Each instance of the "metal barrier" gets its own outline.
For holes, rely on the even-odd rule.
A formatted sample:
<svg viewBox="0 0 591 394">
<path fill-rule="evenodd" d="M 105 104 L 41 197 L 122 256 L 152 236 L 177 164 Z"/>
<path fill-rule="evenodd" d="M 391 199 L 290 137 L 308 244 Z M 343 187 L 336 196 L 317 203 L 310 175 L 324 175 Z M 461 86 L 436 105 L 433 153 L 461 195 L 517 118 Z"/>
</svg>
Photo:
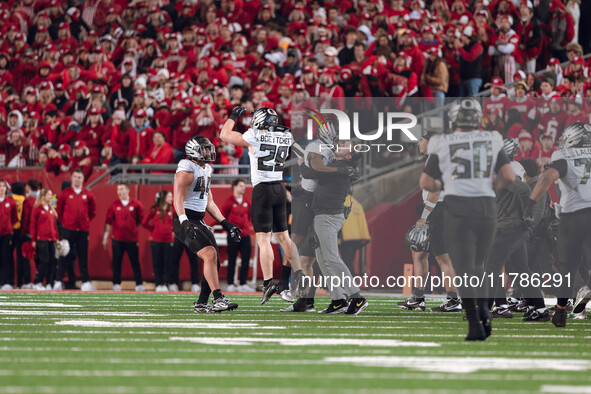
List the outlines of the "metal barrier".
<svg viewBox="0 0 591 394">
<path fill-rule="evenodd" d="M 119 164 L 108 168 L 108 171 L 102 174 L 87 185 L 89 189 L 108 178 L 108 183 L 126 182 L 145 185 L 148 184 L 172 184 L 177 166 L 176 164 Z M 251 167 L 248 165 L 226 165 L 214 164 L 210 166 L 214 169 L 211 180 L 215 183 L 219 181 L 230 181 L 237 178 L 243 178 L 248 183 L 250 178 L 249 172 L 234 174 L 218 173 L 214 170 L 220 170 L 237 169 L 239 172 L 244 169 L 247 170 Z"/>
</svg>

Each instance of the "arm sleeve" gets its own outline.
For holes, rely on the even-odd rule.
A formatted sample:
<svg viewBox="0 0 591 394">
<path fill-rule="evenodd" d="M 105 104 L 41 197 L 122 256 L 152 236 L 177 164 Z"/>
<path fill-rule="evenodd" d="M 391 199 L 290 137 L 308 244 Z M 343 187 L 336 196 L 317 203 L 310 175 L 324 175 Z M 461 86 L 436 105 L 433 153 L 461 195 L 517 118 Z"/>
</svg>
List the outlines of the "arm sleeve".
<svg viewBox="0 0 591 394">
<path fill-rule="evenodd" d="M 56 210 L 58 215 L 59 220 L 63 220 L 63 215 L 65 204 L 65 194 L 63 193 L 61 193 L 57 200 L 56 206 Z"/>
<path fill-rule="evenodd" d="M 38 213 L 39 211 L 35 209 L 33 209 L 33 211 L 31 215 L 31 218 L 29 228 L 32 240 L 34 243 L 36 240 L 37 230 L 36 225 Z"/>
<path fill-rule="evenodd" d="M 142 222 L 145 214 L 144 211 L 143 205 L 138 200 L 137 205 L 137 222 L 135 222 L 139 225 L 141 225 Z"/>
<path fill-rule="evenodd" d="M 154 226 L 152 222 L 152 218 L 154 217 L 156 213 L 156 209 L 151 209 L 142 221 L 142 226 L 151 232 L 154 230 Z"/>
<path fill-rule="evenodd" d="M 224 218 L 227 218 L 230 212 L 232 203 L 230 198 L 228 199 L 227 199 L 221 207 L 220 211 Z"/>
<path fill-rule="evenodd" d="M 469 62 L 473 62 L 474 61 L 482 54 L 483 50 L 483 48 L 481 44 L 477 43 L 471 48 L 470 52 L 467 52 L 463 47 L 458 49 L 459 52 L 463 59 Z"/>
<path fill-rule="evenodd" d="M 560 176 L 560 178 L 562 178 L 566 176 L 568 167 L 567 164 L 566 160 L 562 159 L 554 161 L 548 166 L 557 170 Z"/>
<path fill-rule="evenodd" d="M 441 179 L 442 175 L 441 171 L 439 167 L 439 160 L 437 154 L 431 154 L 428 158 L 424 170 L 423 168 L 423 172 L 435 179 Z"/>
<path fill-rule="evenodd" d="M 107 212 L 106 219 L 106 224 L 112 225 L 114 221 L 114 218 L 113 205 L 111 205 L 108 210 Z"/>
<path fill-rule="evenodd" d="M 509 159 L 504 151 L 505 150 L 500 150 L 498 156 L 497 155 L 497 160 L 494 171 L 496 173 L 498 173 L 501 167 L 502 167 L 506 164 L 507 164 L 511 163 Z"/>
</svg>

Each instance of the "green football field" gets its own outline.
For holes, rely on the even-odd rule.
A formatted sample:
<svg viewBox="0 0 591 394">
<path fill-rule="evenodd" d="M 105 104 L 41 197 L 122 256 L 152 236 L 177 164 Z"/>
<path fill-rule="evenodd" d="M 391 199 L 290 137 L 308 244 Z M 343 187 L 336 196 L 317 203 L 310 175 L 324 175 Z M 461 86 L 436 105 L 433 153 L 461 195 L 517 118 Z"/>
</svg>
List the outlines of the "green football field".
<svg viewBox="0 0 591 394">
<path fill-rule="evenodd" d="M 195 294 L 127 293 L 64 293 L 0 292 L 0 393 L 251 393 L 274 392 L 278 393 L 419 392 L 591 392 L 591 321 L 568 321 L 567 328 L 557 329 L 550 323 L 523 323 L 519 315 L 512 319 L 495 320 L 493 334 L 486 342 L 468 343 L 463 340 L 467 328 L 461 314 L 438 314 L 427 312 L 408 312 L 395 308 L 395 298 L 369 297 L 369 307 L 358 316 L 278 312 L 287 304 L 275 295 L 266 305 L 260 306 L 260 295 L 231 295 L 231 299 L 241 305 L 237 311 L 218 314 L 196 314 L 191 311 Z M 328 298 L 318 298 L 316 309 L 328 303 Z M 436 306 L 440 301 L 433 299 L 428 306 Z"/>
</svg>

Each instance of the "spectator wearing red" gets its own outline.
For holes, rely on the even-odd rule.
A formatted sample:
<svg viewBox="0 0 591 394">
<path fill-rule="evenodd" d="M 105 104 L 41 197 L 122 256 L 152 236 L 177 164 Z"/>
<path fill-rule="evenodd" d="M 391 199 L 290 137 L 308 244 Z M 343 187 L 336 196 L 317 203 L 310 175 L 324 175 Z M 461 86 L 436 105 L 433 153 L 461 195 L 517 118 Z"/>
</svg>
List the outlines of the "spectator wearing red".
<svg viewBox="0 0 591 394">
<path fill-rule="evenodd" d="M 237 178 L 232 183 L 232 194 L 224 203 L 221 208 L 222 215 L 227 218 L 232 218 L 237 225 L 243 230 L 240 242 L 235 242 L 228 233 L 228 244 L 227 251 L 228 257 L 227 280 L 228 286 L 227 291 L 231 292 L 233 291 L 250 292 L 255 291 L 246 284 L 249 268 L 251 253 L 251 238 L 250 236 L 253 232 L 250 217 L 250 201 L 245 198 L 245 184 L 244 180 Z M 237 257 L 240 252 L 241 260 L 241 265 L 239 273 L 239 286 L 234 286 L 234 277 Z"/>
<path fill-rule="evenodd" d="M 57 201 L 57 209 L 58 217 L 63 227 L 62 235 L 62 239 L 68 239 L 70 246 L 70 253 L 62 259 L 56 280 L 61 283 L 66 269 L 70 272 L 74 272 L 75 263 L 77 257 L 81 276 L 82 283 L 81 291 L 90 291 L 95 289 L 90 282 L 88 268 L 88 236 L 90 227 L 90 223 L 96 215 L 96 201 L 94 195 L 83 186 L 85 178 L 82 169 L 76 169 L 72 172 L 71 181 L 71 186 L 63 191 Z M 75 282 L 75 278 L 69 278 L 70 282 Z"/>
<path fill-rule="evenodd" d="M 89 179 L 92 173 L 93 169 L 93 163 L 88 146 L 87 146 L 85 141 L 81 140 L 77 140 L 74 144 L 73 149 L 73 153 L 70 167 L 72 170 L 81 169 L 84 175 L 84 179 Z"/>
<path fill-rule="evenodd" d="M 2 286 L 0 290 L 12 290 L 13 280 L 12 276 L 14 271 L 11 268 L 12 259 L 10 257 L 12 250 L 13 227 L 18 221 L 17 205 L 14 199 L 7 195 L 8 189 L 8 182 L 4 179 L 0 179 L 0 283 Z"/>
<path fill-rule="evenodd" d="M 113 290 L 117 291 L 121 290 L 121 269 L 124 253 L 128 255 L 133 271 L 136 284 L 135 291 L 145 291 L 145 287 L 142 284 L 142 274 L 139 259 L 138 236 L 138 226 L 141 225 L 144 216 L 142 203 L 135 199 L 130 197 L 130 189 L 128 184 L 124 183 L 119 183 L 117 187 L 118 200 L 112 203 L 107 212 L 105 230 L 102 243 L 104 248 L 107 249 L 109 237 L 111 234 L 112 242 L 113 270 Z"/>
<path fill-rule="evenodd" d="M 519 37 L 512 28 L 513 22 L 513 17 L 509 15 L 502 15 L 498 33 L 494 40 L 494 45 L 488 47 L 488 54 L 493 57 L 493 76 L 500 77 L 507 81 L 511 80 L 517 69 L 517 65 L 521 63 L 521 52 L 519 48 Z"/>
<path fill-rule="evenodd" d="M 59 175 L 63 171 L 67 171 L 68 169 L 67 165 L 64 162 L 61 156 L 58 151 L 58 149 L 54 144 L 49 143 L 43 148 L 47 148 L 47 160 L 44 167 L 46 172 L 51 173 L 55 175 Z"/>
<path fill-rule="evenodd" d="M 184 148 L 187 141 L 192 137 L 197 134 L 197 123 L 193 111 L 193 105 L 191 99 L 187 97 L 181 101 L 177 101 L 173 106 L 171 126 L 172 132 L 172 144 L 175 155 L 175 162 L 180 161 L 184 156 Z"/>
<path fill-rule="evenodd" d="M 521 124 L 527 129 L 529 129 L 529 124 L 533 122 L 536 116 L 535 100 L 527 96 L 528 86 L 524 81 L 521 81 L 516 83 L 514 87 L 515 91 L 516 97 L 506 102 L 505 110 L 509 115 L 509 111 L 514 110 L 518 112 L 521 120 Z"/>
<path fill-rule="evenodd" d="M 10 55 L 4 52 L 0 52 L 0 88 L 4 88 L 8 84 L 12 84 L 14 80 L 13 74 L 10 70 Z"/>
<path fill-rule="evenodd" d="M 4 154 L 4 161 L 3 165 L 10 168 L 18 168 L 27 166 L 31 146 L 28 139 L 25 137 L 23 132 L 19 129 L 14 129 L 6 135 L 0 137 L 0 153 Z M 9 122 L 11 116 L 9 114 Z"/>
<path fill-rule="evenodd" d="M 30 225 L 32 212 L 40 192 L 40 184 L 38 180 L 32 178 L 28 180 L 25 186 L 25 199 L 23 203 L 21 218 L 21 238 L 22 243 L 28 242 L 32 241 L 30 229 Z M 28 260 L 23 268 L 23 278 L 28 278 L 25 286 L 30 289 L 32 288 L 30 267 L 30 263 Z"/>
<path fill-rule="evenodd" d="M 483 72 L 482 68 L 483 62 L 483 45 L 478 41 L 475 29 L 471 26 L 466 26 L 461 33 L 461 37 L 454 40 L 454 46 L 457 50 L 459 54 L 459 71 L 461 80 L 460 91 L 459 93 L 460 97 L 470 97 L 477 94 L 482 84 L 483 76 Z"/>
<path fill-rule="evenodd" d="M 557 95 L 553 98 L 551 98 L 549 106 L 550 110 L 541 117 L 537 128 L 533 132 L 532 136 L 536 142 L 541 142 L 541 135 L 549 135 L 555 144 L 557 144 L 560 137 L 565 126 L 565 122 L 568 116 L 568 114 L 563 110 L 561 97 Z"/>
<path fill-rule="evenodd" d="M 537 163 L 541 170 L 544 169 L 544 166 L 552 162 L 551 158 L 553 153 L 556 149 L 554 142 L 550 135 L 544 134 L 546 135 L 542 135 L 540 145 L 535 147 L 533 152 L 532 157 Z"/>
<path fill-rule="evenodd" d="M 51 204 L 53 195 L 51 189 L 42 189 L 34 206 L 31 216 L 30 229 L 32 241 L 32 245 L 36 250 L 38 262 L 37 269 L 34 281 L 34 290 L 52 290 L 57 268 L 57 262 L 55 256 L 56 243 L 59 239 L 57 227 L 57 213 Z M 45 288 L 43 284 L 44 279 L 46 283 Z"/>
<path fill-rule="evenodd" d="M 166 137 L 162 131 L 155 131 L 152 135 L 152 139 L 153 145 L 142 160 L 141 163 L 144 164 L 170 164 L 174 163 L 174 152 L 172 146 L 166 141 Z"/>
<path fill-rule="evenodd" d="M 130 134 L 129 149 L 128 157 L 137 156 L 143 157 L 152 149 L 152 136 L 154 131 L 150 126 L 147 112 L 143 109 L 137 109 L 134 113 L 134 122 L 135 124 L 134 131 Z"/>
<path fill-rule="evenodd" d="M 525 130 L 522 130 L 519 135 L 518 140 L 519 145 L 519 149 L 518 153 L 514 158 L 515 161 L 518 161 L 522 159 L 535 159 L 533 156 L 534 143 L 534 139 L 532 137 L 530 133 Z"/>
<path fill-rule="evenodd" d="M 86 124 L 82 127 L 78 133 L 78 140 L 84 141 L 88 147 L 92 161 L 92 165 L 98 165 L 100 162 L 100 157 L 101 143 L 103 135 L 106 131 L 106 127 L 103 123 L 102 119 L 101 112 L 98 108 L 93 107 L 89 111 Z"/>
<path fill-rule="evenodd" d="M 589 121 L 589 114 L 582 111 L 583 97 L 576 97 L 567 99 L 567 112 L 568 116 L 565 121 L 565 127 L 575 122 L 579 122 L 588 123 Z"/>
<path fill-rule="evenodd" d="M 128 162 L 129 154 L 130 140 L 133 135 L 133 129 L 130 123 L 126 120 L 124 111 L 119 109 L 113 113 L 112 120 L 109 131 L 108 131 L 112 145 L 113 154 L 109 162 L 109 166 Z"/>
<path fill-rule="evenodd" d="M 542 47 L 542 36 L 543 38 L 542 28 L 540 22 L 536 16 L 534 16 L 532 0 L 526 0 L 520 4 L 520 20 L 515 27 L 515 31 L 519 39 L 519 49 L 523 55 L 523 63 L 525 67 L 522 67 L 525 71 L 534 73 L 536 70 L 536 62 L 541 53 Z"/>
<path fill-rule="evenodd" d="M 504 83 L 502 79 L 498 77 L 492 79 L 490 83 L 485 84 L 485 87 L 490 87 L 491 92 L 491 96 L 487 98 L 484 102 L 483 109 L 484 117 L 485 117 L 494 110 L 498 110 L 501 117 L 505 115 L 506 108 L 509 104 L 510 101 L 507 97 L 505 93 Z"/>
<path fill-rule="evenodd" d="M 52 143 L 57 146 L 64 144 L 70 144 L 75 140 L 76 136 L 76 129 L 77 123 L 70 117 L 66 117 L 62 122 L 61 119 L 56 119 L 53 125 L 49 128 L 47 137 L 48 141 Z"/>
<path fill-rule="evenodd" d="M 156 287 L 156 291 L 168 291 L 167 283 L 170 270 L 170 257 L 172 253 L 172 247 L 174 239 L 173 234 L 173 220 L 172 193 L 166 190 L 162 190 L 156 194 L 156 201 L 142 221 L 142 226 L 150 232 L 150 240 L 152 255 L 153 269 Z"/>
</svg>

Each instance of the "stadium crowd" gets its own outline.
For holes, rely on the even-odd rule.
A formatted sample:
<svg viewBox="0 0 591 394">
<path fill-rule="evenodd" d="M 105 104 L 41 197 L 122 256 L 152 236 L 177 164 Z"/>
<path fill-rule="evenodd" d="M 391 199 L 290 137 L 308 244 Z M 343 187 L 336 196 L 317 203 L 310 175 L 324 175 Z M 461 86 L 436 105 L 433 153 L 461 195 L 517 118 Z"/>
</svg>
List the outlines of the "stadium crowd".
<svg viewBox="0 0 591 394">
<path fill-rule="evenodd" d="M 10 167 L 39 166 L 56 174 L 82 168 L 87 180 L 94 166 L 124 163 L 174 163 L 182 159 L 184 145 L 192 135 L 205 135 L 218 147 L 217 164 L 247 163 L 248 155 L 241 149 L 218 139 L 221 125 L 236 104 L 252 110 L 265 106 L 276 109 L 284 124 L 294 128 L 305 121 L 295 108 L 309 97 L 396 97 L 401 105 L 406 97 L 421 96 L 441 103 L 443 97 L 469 96 L 488 86 L 523 80 L 525 96 L 587 96 L 588 65 L 582 58 L 586 29 L 578 29 L 581 12 L 579 0 L 515 0 L 351 1 L 203 1 L 129 0 L 49 1 L 15 0 L 0 3 L 0 135 L 0 165 Z M 555 73 L 553 87 L 548 93 L 532 72 L 550 67 Z M 251 118 L 244 116 L 239 127 L 246 130 Z M 570 61 L 563 71 L 560 61 Z"/>
</svg>

